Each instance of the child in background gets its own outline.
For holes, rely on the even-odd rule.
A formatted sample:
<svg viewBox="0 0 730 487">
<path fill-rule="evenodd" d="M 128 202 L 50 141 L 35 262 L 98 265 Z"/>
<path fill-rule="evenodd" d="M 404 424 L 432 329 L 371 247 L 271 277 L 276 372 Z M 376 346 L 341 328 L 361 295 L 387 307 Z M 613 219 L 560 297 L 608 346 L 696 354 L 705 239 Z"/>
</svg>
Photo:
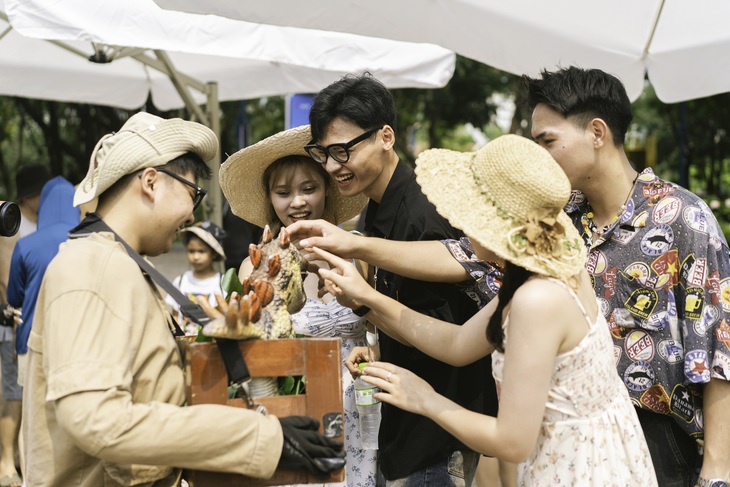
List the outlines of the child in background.
<svg viewBox="0 0 730 487">
<path fill-rule="evenodd" d="M 195 302 L 197 297 L 202 295 L 206 296 L 212 306 L 216 306 L 215 294 L 224 295 L 221 288 L 221 274 L 216 268 L 215 262 L 225 261 L 225 254 L 221 243 L 225 235 L 225 231 L 210 221 L 203 221 L 181 230 L 181 237 L 186 247 L 186 254 L 190 265 L 192 269 L 185 272 L 172 281 L 176 288 Z M 179 310 L 179 304 L 168 295 L 165 302 L 171 307 L 186 335 L 197 336 L 200 326 L 183 317 Z"/>
</svg>

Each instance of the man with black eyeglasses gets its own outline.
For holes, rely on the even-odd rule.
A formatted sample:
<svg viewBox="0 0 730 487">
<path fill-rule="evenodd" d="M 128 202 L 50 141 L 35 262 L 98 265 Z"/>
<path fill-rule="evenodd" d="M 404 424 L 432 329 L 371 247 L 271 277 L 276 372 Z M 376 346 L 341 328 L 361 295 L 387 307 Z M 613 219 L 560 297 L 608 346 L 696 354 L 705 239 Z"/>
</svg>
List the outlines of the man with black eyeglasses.
<svg viewBox="0 0 730 487">
<path fill-rule="evenodd" d="M 176 327 L 150 274 L 142 272 L 139 255 L 154 256 L 169 251 L 180 229 L 193 222 L 193 211 L 206 194 L 194 181 L 211 176 L 205 161 L 212 159 L 219 147 L 214 133 L 203 125 L 178 119 L 165 120 L 145 112 L 132 116 L 119 131 L 101 138 L 92 154 L 89 171 L 74 194 L 74 206 L 98 199 L 97 213 L 87 215 L 49 265 L 40 290 L 28 344 L 29 354 L 23 401 L 23 431 L 26 472 L 25 484 L 29 487 L 85 487 L 133 485 L 171 487 L 180 485 L 181 469 L 220 471 L 269 479 L 277 468 L 305 468 L 320 476 L 343 466 L 342 444 L 317 433 L 317 420 L 300 416 L 277 418 L 246 409 L 219 405 L 185 406 L 185 380 L 181 356 L 173 332 Z"/>
<path fill-rule="evenodd" d="M 352 196 L 362 193 L 370 198 L 365 219 L 365 232 L 371 236 L 403 241 L 458 239 L 463 235 L 440 216 L 421 191 L 412 168 L 401 161 L 395 151 L 396 110 L 392 96 L 381 82 L 367 73 L 359 76 L 350 75 L 323 89 L 314 100 L 310 115 L 312 142 L 305 148 L 312 158 L 323 165 L 343 195 Z M 479 456 L 429 419 L 384 404 L 379 437 L 379 464 L 388 486 L 416 485 L 437 487 L 470 485 Z M 455 368 L 433 359 L 393 337 L 380 333 L 380 358 L 408 369 L 427 380 L 437 391 L 464 406 L 483 413 L 496 414 L 496 398 L 489 360 L 483 360 L 465 367 Z M 477 311 L 476 304 L 452 284 L 426 282 L 407 278 L 382 268 L 373 268 L 376 289 L 415 310 L 454 323 L 462 324 Z M 367 317 L 368 309 L 362 308 L 355 312 Z M 363 359 L 367 359 L 367 350 L 356 351 Z"/>
</svg>

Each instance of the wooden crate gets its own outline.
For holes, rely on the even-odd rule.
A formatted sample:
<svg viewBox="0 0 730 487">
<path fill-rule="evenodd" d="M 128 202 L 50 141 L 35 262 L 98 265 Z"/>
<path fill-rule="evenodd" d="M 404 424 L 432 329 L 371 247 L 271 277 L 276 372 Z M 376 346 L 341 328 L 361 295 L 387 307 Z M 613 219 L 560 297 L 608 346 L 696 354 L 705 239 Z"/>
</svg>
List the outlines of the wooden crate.
<svg viewBox="0 0 730 487">
<path fill-rule="evenodd" d="M 255 401 L 265 406 L 270 414 L 280 417 L 292 415 L 308 415 L 320 421 L 320 431 L 333 416 L 340 421 L 339 430 L 343 430 L 344 425 L 341 371 L 341 339 L 301 338 L 301 339 L 241 341 L 240 347 L 252 377 L 306 376 L 306 393 L 301 395 L 278 396 L 256 398 Z M 247 407 L 243 399 L 228 399 L 226 370 L 221 356 L 215 344 L 207 343 L 181 342 L 187 377 L 186 395 L 188 404 L 224 404 L 237 407 Z M 257 479 L 240 475 L 188 470 L 185 475 L 191 487 L 243 487 L 319 483 L 324 481 L 303 470 L 278 470 L 271 479 Z M 325 482 L 339 482 L 344 480 L 344 468 L 334 473 Z M 334 438 L 343 441 L 345 436 L 341 435 Z"/>
</svg>

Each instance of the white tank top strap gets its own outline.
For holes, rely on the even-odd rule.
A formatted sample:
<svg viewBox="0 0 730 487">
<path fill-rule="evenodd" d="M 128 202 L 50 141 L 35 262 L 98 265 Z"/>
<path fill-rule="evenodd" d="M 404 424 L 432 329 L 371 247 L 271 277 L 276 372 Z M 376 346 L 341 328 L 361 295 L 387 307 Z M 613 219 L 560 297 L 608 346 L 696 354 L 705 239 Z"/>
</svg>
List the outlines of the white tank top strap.
<svg viewBox="0 0 730 487">
<path fill-rule="evenodd" d="M 544 277 L 545 279 L 558 285 L 562 287 L 569 292 L 569 293 L 573 298 L 584 316 L 590 329 L 592 327 L 593 323 L 587 311 L 580 300 L 575 291 L 571 288 L 564 282 L 554 278 L 550 277 Z"/>
</svg>

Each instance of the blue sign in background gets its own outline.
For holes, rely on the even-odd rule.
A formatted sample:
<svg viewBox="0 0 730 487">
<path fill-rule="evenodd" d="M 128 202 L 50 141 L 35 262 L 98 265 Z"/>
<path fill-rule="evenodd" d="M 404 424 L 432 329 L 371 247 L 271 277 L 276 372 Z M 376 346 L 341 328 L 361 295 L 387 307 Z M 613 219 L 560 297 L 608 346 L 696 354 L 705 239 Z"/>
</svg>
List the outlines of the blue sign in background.
<svg viewBox="0 0 730 487">
<path fill-rule="evenodd" d="M 285 128 L 287 129 L 309 124 L 309 113 L 311 109 L 315 94 L 292 94 L 286 96 L 285 103 Z"/>
</svg>

